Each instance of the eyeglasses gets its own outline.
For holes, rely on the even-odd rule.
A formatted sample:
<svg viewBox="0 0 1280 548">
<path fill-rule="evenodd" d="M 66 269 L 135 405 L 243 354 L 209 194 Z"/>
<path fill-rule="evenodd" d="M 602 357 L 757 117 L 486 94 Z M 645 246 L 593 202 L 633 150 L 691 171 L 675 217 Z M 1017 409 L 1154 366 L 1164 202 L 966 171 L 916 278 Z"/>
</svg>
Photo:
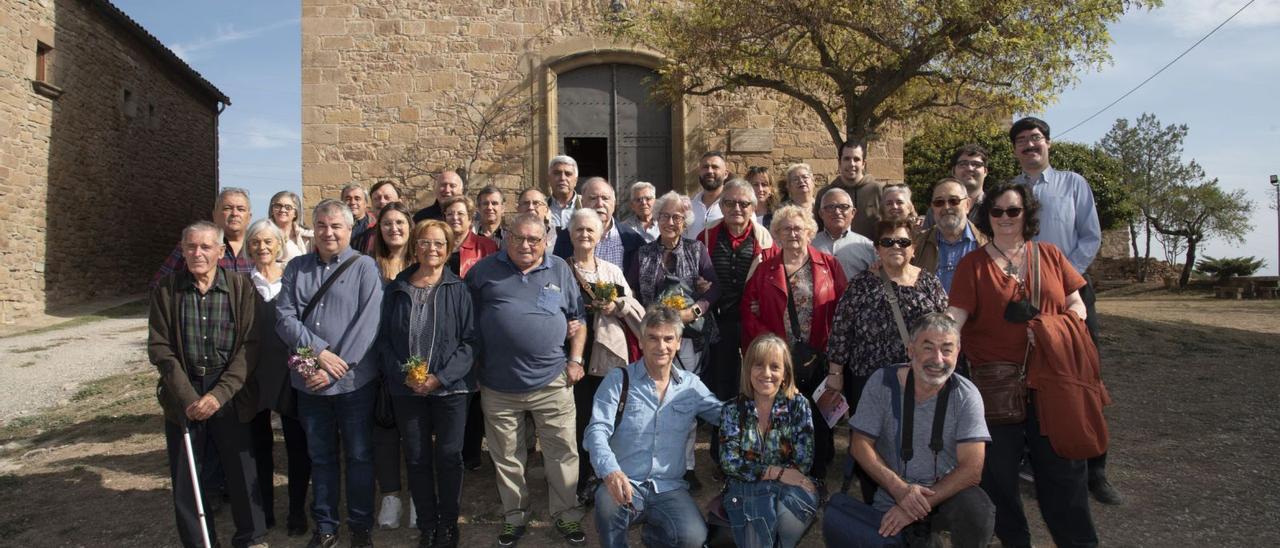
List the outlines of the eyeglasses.
<svg viewBox="0 0 1280 548">
<path fill-rule="evenodd" d="M 1014 140 L 1014 144 L 1019 146 L 1029 144 L 1038 144 L 1046 140 L 1045 136 L 1039 133 L 1030 135 L 1018 137 Z"/>
<path fill-rule="evenodd" d="M 270 208 L 274 210 L 279 210 L 289 212 L 287 211 L 292 211 L 295 209 L 292 205 L 280 203 L 274 203 L 276 204 L 271 204 Z"/>
<path fill-rule="evenodd" d="M 955 163 L 955 167 L 962 167 L 978 169 L 985 167 L 985 163 L 981 161 L 965 160 L 960 160 Z"/>
<path fill-rule="evenodd" d="M 966 198 L 951 197 L 946 198 L 940 198 L 934 199 L 931 203 L 934 208 L 941 208 L 947 206 L 952 207 L 956 207 Z"/>
<path fill-rule="evenodd" d="M 663 223 L 667 222 L 684 223 L 685 221 L 685 216 L 682 214 L 675 214 L 661 213 L 657 215 L 657 220 Z"/>
<path fill-rule="evenodd" d="M 518 206 L 521 207 L 531 208 L 538 207 L 547 207 L 547 201 L 535 200 L 525 200 L 518 202 Z"/>
<path fill-rule="evenodd" d="M 911 247 L 912 243 L 912 240 L 908 238 L 888 238 L 887 237 L 878 239 L 876 243 L 879 247 L 886 248 L 891 248 L 895 246 L 904 249 Z"/>
<path fill-rule="evenodd" d="M 754 205 L 750 200 L 735 201 L 737 200 L 720 199 L 720 205 L 722 209 L 739 209 L 746 210 Z"/>
<path fill-rule="evenodd" d="M 989 212 L 990 216 L 995 218 L 999 218 L 1003 217 L 1007 214 L 1009 218 L 1016 218 L 1020 216 L 1024 210 L 1023 208 L 1017 207 L 1004 208 L 992 207 Z"/>
<path fill-rule="evenodd" d="M 522 245 L 527 244 L 533 246 L 539 245 L 544 241 L 543 237 L 510 236 L 511 241 L 518 245 Z"/>
<path fill-rule="evenodd" d="M 443 240 L 434 240 L 420 239 L 416 241 L 416 245 L 419 249 L 438 248 L 443 248 L 447 247 L 447 242 Z"/>
<path fill-rule="evenodd" d="M 823 205 L 821 209 L 828 212 L 838 212 L 843 213 L 847 212 L 852 209 L 852 205 L 848 204 L 827 204 Z"/>
</svg>

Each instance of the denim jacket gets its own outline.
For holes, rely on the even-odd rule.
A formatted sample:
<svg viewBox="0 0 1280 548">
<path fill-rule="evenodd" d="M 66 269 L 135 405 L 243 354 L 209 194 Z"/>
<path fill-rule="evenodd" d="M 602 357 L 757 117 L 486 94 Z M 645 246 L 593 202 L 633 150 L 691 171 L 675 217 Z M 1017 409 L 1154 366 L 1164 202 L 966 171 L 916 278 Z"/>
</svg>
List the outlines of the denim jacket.
<svg viewBox="0 0 1280 548">
<path fill-rule="evenodd" d="M 471 295 L 463 281 L 446 268 L 431 297 L 437 310 L 432 355 L 426 357 L 430 373 L 436 376 L 443 385 L 429 395 L 441 395 L 474 391 L 476 387 L 475 372 L 473 365 L 476 355 L 476 341 Z M 386 287 L 380 328 L 375 346 L 381 371 L 392 395 L 405 396 L 416 395 L 404 382 L 406 374 L 400 368 L 410 357 L 410 329 L 412 306 L 409 279 L 417 267 L 412 267 L 404 271 Z"/>
</svg>

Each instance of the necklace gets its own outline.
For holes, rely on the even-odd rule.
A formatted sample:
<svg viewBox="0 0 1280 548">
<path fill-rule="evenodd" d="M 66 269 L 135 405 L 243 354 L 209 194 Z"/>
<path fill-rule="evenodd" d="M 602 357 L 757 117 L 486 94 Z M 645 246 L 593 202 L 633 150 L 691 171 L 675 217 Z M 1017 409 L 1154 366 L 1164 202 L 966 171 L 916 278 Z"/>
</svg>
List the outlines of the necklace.
<svg viewBox="0 0 1280 548">
<path fill-rule="evenodd" d="M 992 240 L 991 245 L 1006 261 L 1006 265 L 1002 270 L 1008 275 L 1014 277 L 1019 277 L 1020 269 L 1015 265 L 1013 260 Z M 1025 246 L 1025 240 L 1017 250 L 1012 250 L 1015 255 L 1019 254 Z"/>
</svg>

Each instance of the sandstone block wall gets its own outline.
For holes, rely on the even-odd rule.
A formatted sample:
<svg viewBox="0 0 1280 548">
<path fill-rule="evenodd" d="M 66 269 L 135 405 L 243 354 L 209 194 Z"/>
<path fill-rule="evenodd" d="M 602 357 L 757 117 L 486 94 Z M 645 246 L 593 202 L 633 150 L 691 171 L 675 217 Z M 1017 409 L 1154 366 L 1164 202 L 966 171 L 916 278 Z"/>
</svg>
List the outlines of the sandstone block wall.
<svg viewBox="0 0 1280 548">
<path fill-rule="evenodd" d="M 180 229 L 195 218 L 208 218 L 217 186 L 217 116 L 212 101 L 157 58 L 155 52 L 84 0 L 47 0 L 9 3 L 0 18 L 0 186 L 0 321 L 9 321 L 51 307 L 105 296 L 144 291 L 152 273 L 178 240 Z M 35 91 L 37 41 L 53 46 L 45 80 L 63 92 L 55 99 Z"/>
<path fill-rule="evenodd" d="M 304 201 L 311 205 L 326 197 L 336 197 L 341 186 L 354 180 L 367 186 L 382 178 L 398 179 L 408 187 L 406 201 L 417 207 L 432 203 L 430 172 L 471 165 L 470 192 L 489 182 L 511 190 L 531 184 L 545 186 L 545 161 L 555 154 L 553 109 L 556 70 L 600 61 L 650 65 L 661 54 L 601 40 L 594 26 L 609 10 L 609 2 L 600 0 L 420 0 L 393 2 L 374 0 L 303 0 L 303 143 L 302 152 Z M 789 99 L 757 90 L 686 100 L 673 108 L 680 123 L 673 125 L 673 186 L 696 187 L 695 167 L 701 152 L 713 149 L 727 150 L 732 170 L 741 174 L 751 165 L 777 166 L 776 179 L 784 165 L 801 160 L 812 164 L 821 182 L 836 175 L 835 146 L 814 116 Z M 895 129 L 870 146 L 870 172 L 882 179 L 902 180 L 902 135 Z M 729 131 L 737 129 L 766 129 L 772 131 L 772 147 L 768 152 L 736 153 L 728 146 Z M 477 128 L 492 120 L 500 120 L 504 130 L 498 138 L 477 140 Z"/>
</svg>

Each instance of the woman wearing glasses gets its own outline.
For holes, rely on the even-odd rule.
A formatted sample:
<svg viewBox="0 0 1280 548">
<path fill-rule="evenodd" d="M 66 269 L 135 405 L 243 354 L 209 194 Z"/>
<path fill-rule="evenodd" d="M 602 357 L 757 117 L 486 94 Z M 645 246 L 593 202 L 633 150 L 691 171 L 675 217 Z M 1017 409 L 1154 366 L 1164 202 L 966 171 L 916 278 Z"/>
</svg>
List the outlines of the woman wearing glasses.
<svg viewBox="0 0 1280 548">
<path fill-rule="evenodd" d="M 475 347 L 471 295 L 459 277 L 446 267 L 446 261 L 457 244 L 454 232 L 444 222 L 428 219 L 413 228 L 411 241 L 417 266 L 400 274 L 385 290 L 377 349 L 381 369 L 389 388 L 399 431 L 403 435 L 408 481 L 420 535 L 418 546 L 456 546 L 458 542 L 458 521 L 463 477 L 462 446 L 468 396 L 476 388 L 473 366 Z M 424 360 L 423 373 L 406 372 L 404 365 L 414 357 Z"/>
<path fill-rule="evenodd" d="M 285 239 L 283 252 L 282 263 L 286 263 L 296 257 L 309 252 L 313 236 L 313 231 L 304 227 L 300 222 L 299 213 L 301 206 L 301 201 L 297 194 L 289 191 L 281 191 L 273 195 L 270 201 L 270 217 L 272 221 L 283 233 Z"/>
<path fill-rule="evenodd" d="M 877 222 L 875 246 L 880 269 L 869 269 L 852 278 L 836 309 L 833 329 L 827 348 L 830 370 L 840 373 L 828 376 L 827 383 L 830 388 L 843 391 L 851 409 L 855 409 L 868 377 L 882 366 L 908 362 L 907 349 L 900 333 L 891 300 L 895 298 L 905 326 L 911 326 L 920 318 L 930 313 L 946 311 L 947 297 L 938 278 L 932 273 L 910 264 L 914 254 L 911 237 L 912 222 L 902 219 Z M 870 503 L 878 485 L 856 465 L 855 472 L 859 478 L 864 502 Z"/>
<path fill-rule="evenodd" d="M 1039 233 L 1039 203 L 1027 186 L 1004 182 L 989 191 L 979 209 L 978 229 L 992 241 L 961 259 L 952 282 L 949 314 L 962 325 L 963 350 L 976 377 L 985 363 L 1004 362 L 1024 365 L 1029 396 L 1024 421 L 989 425 L 992 441 L 986 452 L 982 485 L 996 507 L 996 533 L 1004 546 L 1030 546 L 1029 531 L 1019 492 L 1018 466 L 1026 449 L 1034 472 L 1038 504 L 1055 543 L 1061 546 L 1096 546 L 1097 537 L 1089 511 L 1086 456 L 1063 457 L 1058 434 L 1064 431 L 1060 418 L 1079 425 L 1094 417 L 1084 410 L 1094 409 L 1100 417 L 1101 405 L 1110 402 L 1098 376 L 1097 354 L 1083 324 L 1087 312 L 1078 290 L 1086 284 L 1055 245 L 1031 240 Z M 1076 337 L 1043 331 L 1045 326 L 1059 326 Z M 1046 352 L 1064 359 L 1040 360 Z M 1105 425 L 1098 434 L 1105 449 Z M 1030 292 L 1039 283 L 1038 299 Z M 1077 347 L 1081 352 L 1064 352 Z"/>
</svg>

